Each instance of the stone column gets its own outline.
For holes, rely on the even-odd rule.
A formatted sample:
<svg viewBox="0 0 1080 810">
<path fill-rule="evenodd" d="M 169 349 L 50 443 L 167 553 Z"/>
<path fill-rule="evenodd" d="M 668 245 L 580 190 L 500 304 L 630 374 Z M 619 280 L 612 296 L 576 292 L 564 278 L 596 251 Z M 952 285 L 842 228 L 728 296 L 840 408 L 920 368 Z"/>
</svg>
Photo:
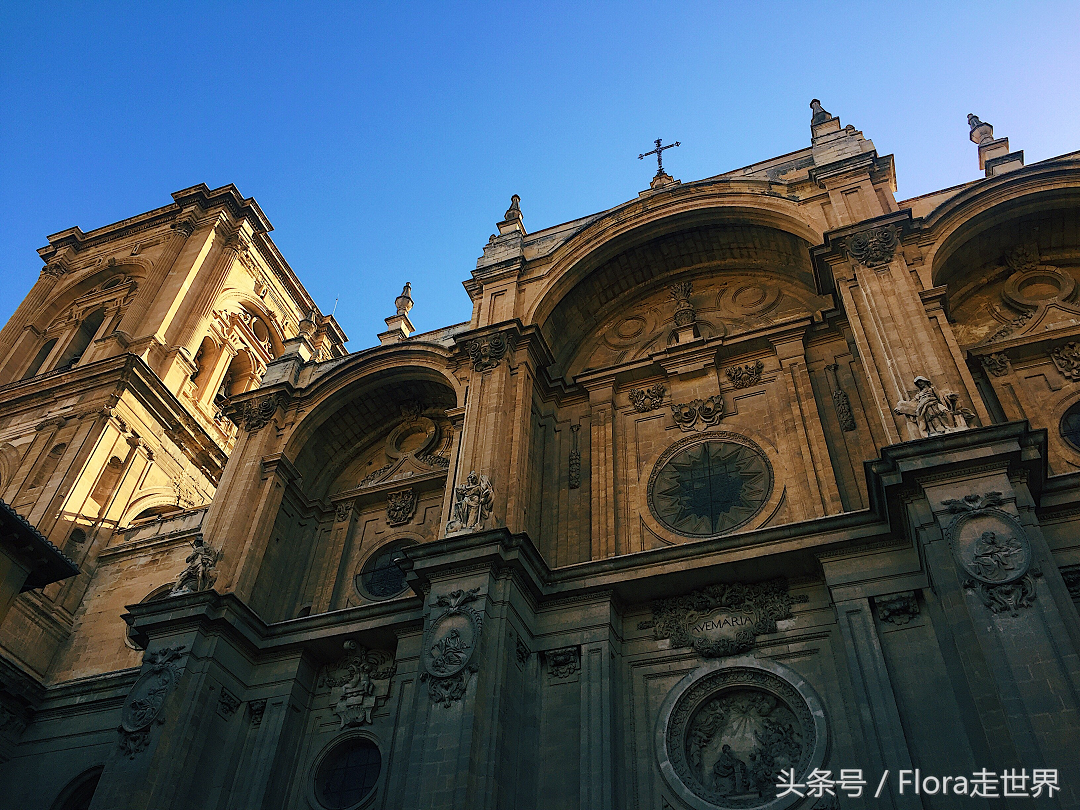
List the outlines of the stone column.
<svg viewBox="0 0 1080 810">
<path fill-rule="evenodd" d="M 59 280 L 66 273 L 63 259 L 55 259 L 43 269 L 35 284 L 0 331 L 0 383 L 10 382 L 22 368 L 13 368 L 12 363 L 21 358 L 11 350 L 19 343 L 25 343 L 27 339 L 24 331 L 33 317 L 50 297 Z"/>
<path fill-rule="evenodd" d="M 615 710 L 613 695 L 615 678 L 613 654 L 609 641 L 597 641 L 582 645 L 580 651 L 581 724 L 580 807 L 598 810 L 610 810 L 615 807 L 614 773 L 615 749 Z"/>
<path fill-rule="evenodd" d="M 219 296 L 234 262 L 246 246 L 246 241 L 241 234 L 241 230 L 238 228 L 225 237 L 217 259 L 204 279 L 196 279 L 200 282 L 196 299 L 187 313 L 174 345 L 185 349 L 189 355 L 194 355 L 202 338 L 201 330 Z"/>
<path fill-rule="evenodd" d="M 614 430 L 614 423 L 616 415 L 613 380 L 599 381 L 598 386 L 589 388 L 590 413 L 589 417 L 590 431 L 590 473 L 591 559 L 599 559 L 614 556 L 617 552 L 615 509 L 615 474 L 614 461 L 616 456 Z"/>
</svg>

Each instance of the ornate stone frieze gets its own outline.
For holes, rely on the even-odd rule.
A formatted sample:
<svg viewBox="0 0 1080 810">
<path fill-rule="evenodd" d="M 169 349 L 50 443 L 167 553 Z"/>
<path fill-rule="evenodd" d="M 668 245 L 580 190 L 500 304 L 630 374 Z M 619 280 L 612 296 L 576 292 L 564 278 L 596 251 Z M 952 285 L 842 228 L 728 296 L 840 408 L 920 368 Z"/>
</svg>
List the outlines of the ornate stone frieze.
<svg viewBox="0 0 1080 810">
<path fill-rule="evenodd" d="M 444 456 L 432 453 L 427 453 L 417 456 L 417 460 L 431 467 L 442 469 L 448 469 L 449 465 L 449 459 Z"/>
<path fill-rule="evenodd" d="M 841 387 L 838 376 L 838 364 L 834 363 L 825 366 L 826 375 L 830 385 L 834 408 L 841 429 L 846 432 L 855 431 L 857 427 L 848 395 Z"/>
<path fill-rule="evenodd" d="M 635 410 L 640 413 L 647 413 L 660 407 L 666 392 L 664 385 L 661 383 L 657 383 L 647 388 L 631 390 L 628 396 L 631 403 Z"/>
<path fill-rule="evenodd" d="M 416 400 L 408 400 L 400 403 L 400 410 L 403 421 L 407 423 L 411 423 L 417 421 L 422 415 L 424 408 L 424 404 Z"/>
<path fill-rule="evenodd" d="M 571 436 L 571 448 L 569 452 L 568 467 L 568 484 L 569 488 L 574 489 L 580 488 L 581 484 L 581 453 L 579 447 L 579 442 L 580 424 L 575 424 L 570 426 Z"/>
<path fill-rule="evenodd" d="M 465 483 L 456 487 L 453 516 L 446 526 L 446 535 L 480 530 L 487 527 L 492 517 L 492 510 L 494 502 L 494 490 L 487 475 L 479 475 L 474 471 L 469 474 Z"/>
<path fill-rule="evenodd" d="M 895 224 L 881 227 L 868 229 L 848 237 L 847 242 L 847 247 L 849 255 L 865 266 L 873 268 L 888 264 L 892 259 L 899 244 L 898 232 Z"/>
<path fill-rule="evenodd" d="M 392 526 L 402 525 L 411 521 L 416 512 L 418 501 L 416 492 L 412 489 L 405 489 L 389 493 L 387 497 L 387 525 Z"/>
<path fill-rule="evenodd" d="M 484 615 L 469 604 L 480 599 L 478 587 L 468 590 L 458 589 L 437 597 L 433 608 L 443 608 L 432 620 L 424 640 L 421 655 L 422 668 L 421 681 L 427 682 L 430 700 L 447 708 L 464 697 L 471 674 L 478 670 L 474 660 L 481 636 Z"/>
<path fill-rule="evenodd" d="M 976 593 L 985 606 L 995 613 L 1008 612 L 1015 616 L 1019 609 L 1030 606 L 1036 597 L 1035 577 L 1042 575 L 1032 567 L 1033 554 L 1025 529 L 1014 516 L 1000 508 L 1005 502 L 1000 492 L 989 492 L 983 495 L 970 494 L 960 499 L 943 499 L 942 504 L 955 516 L 945 528 L 945 534 L 956 561 L 967 577 L 963 584 L 965 590 Z"/>
<path fill-rule="evenodd" d="M 249 432 L 256 432 L 267 425 L 271 420 L 279 407 L 284 405 L 287 401 L 286 395 L 280 392 L 276 392 L 269 395 L 245 403 L 241 416 L 245 430 Z"/>
<path fill-rule="evenodd" d="M 766 582 L 747 584 L 717 584 L 677 597 L 659 600 L 653 605 L 654 631 L 656 639 L 669 638 L 674 647 L 692 647 L 701 657 L 712 658 L 740 654 L 751 649 L 758 635 L 777 632 L 777 622 L 793 618 L 791 606 L 809 600 L 805 595 L 794 596 L 789 593 L 786 580 L 778 578 Z"/>
<path fill-rule="evenodd" d="M 250 721 L 252 726 L 257 727 L 261 725 L 267 702 L 266 699 L 256 699 L 249 702 Z"/>
<path fill-rule="evenodd" d="M 350 517 L 353 510 L 353 506 L 352 502 L 345 502 L 341 503 L 338 503 L 335 508 L 335 522 L 341 523 L 347 521 Z"/>
<path fill-rule="evenodd" d="M 893 410 L 896 414 L 906 416 L 915 426 L 921 438 L 968 429 L 976 415 L 962 404 L 957 394 L 950 392 L 939 394 L 929 379 L 918 375 L 914 381 L 916 392 L 907 399 L 899 401 Z"/>
<path fill-rule="evenodd" d="M 696 314 L 693 306 L 689 299 L 692 292 L 692 285 L 690 281 L 673 284 L 669 287 L 670 296 L 676 305 L 674 317 L 676 327 L 684 327 L 693 325 L 696 320 Z"/>
<path fill-rule="evenodd" d="M 1022 312 L 1018 317 L 1003 325 L 992 334 L 985 342 L 990 344 L 1002 341 L 1010 337 L 1012 333 L 1024 326 L 1030 320 L 1033 315 L 1033 311 Z"/>
<path fill-rule="evenodd" d="M 1071 342 L 1061 346 L 1057 347 L 1051 351 L 1051 357 L 1059 372 L 1068 379 L 1074 381 L 1080 381 L 1080 342 Z"/>
<path fill-rule="evenodd" d="M 724 403 L 721 395 L 712 395 L 703 400 L 697 399 L 685 404 L 671 404 L 674 419 L 679 428 L 684 431 L 703 429 L 714 426 L 719 423 L 724 413 Z"/>
<path fill-rule="evenodd" d="M 393 465 L 391 464 L 386 464 L 365 476 L 359 483 L 358 487 L 365 487 L 374 483 L 391 469 Z"/>
<path fill-rule="evenodd" d="M 1038 246 L 1034 244 L 1025 244 L 1016 246 L 1006 251 L 1003 258 L 1007 267 L 1014 272 L 1024 272 L 1036 269 L 1040 262 L 1040 257 Z"/>
<path fill-rule="evenodd" d="M 513 347 L 513 338 L 506 333 L 497 332 L 490 335 L 472 340 L 467 343 L 466 349 L 475 371 L 484 372 L 494 369 Z"/>
<path fill-rule="evenodd" d="M 1075 565 L 1060 569 L 1060 573 L 1070 595 L 1073 600 L 1080 600 L 1080 565 Z"/>
<path fill-rule="evenodd" d="M 793 771 L 799 781 L 823 762 L 828 746 L 828 730 L 821 701 L 802 677 L 777 664 L 744 659 L 733 665 L 707 664 L 672 688 L 661 707 L 655 738 L 657 760 L 667 785 L 688 805 L 698 807 L 784 810 L 800 800 L 798 794 L 779 795 L 778 784 L 782 771 Z"/>
<path fill-rule="evenodd" d="M 515 652 L 518 663 L 524 665 L 530 655 L 530 651 L 524 642 L 520 637 L 515 637 Z"/>
<path fill-rule="evenodd" d="M 764 365 L 760 359 L 754 362 L 755 363 L 731 367 L 725 370 L 726 375 L 732 384 L 736 389 L 740 389 L 756 385 L 760 383 Z"/>
<path fill-rule="evenodd" d="M 372 723 L 372 715 L 376 707 L 385 701 L 389 693 L 390 680 L 396 671 L 396 662 L 392 653 L 382 650 L 370 650 L 350 640 L 343 643 L 346 653 L 342 658 L 326 667 L 319 682 L 319 687 L 331 687 L 332 712 L 339 718 L 341 729 Z"/>
<path fill-rule="evenodd" d="M 1010 363 L 1006 354 L 1002 353 L 992 353 L 994 354 L 985 355 L 980 358 L 981 365 L 987 372 L 996 377 L 1004 376 L 1009 373 L 1010 367 Z"/>
<path fill-rule="evenodd" d="M 165 722 L 161 716 L 164 702 L 175 687 L 182 672 L 179 662 L 185 655 L 186 644 L 158 649 L 144 655 L 142 672 L 126 698 L 121 711 L 121 724 L 118 728 L 120 751 L 131 759 L 147 748 L 153 726 Z"/>
<path fill-rule="evenodd" d="M 580 646 L 574 646 L 544 652 L 544 658 L 549 675 L 554 679 L 565 679 L 580 671 L 580 661 L 581 657 Z"/>
<path fill-rule="evenodd" d="M 909 624 L 913 618 L 919 614 L 918 602 L 913 591 L 874 598 L 878 611 L 879 619 L 883 622 L 899 626 Z"/>
<path fill-rule="evenodd" d="M 221 556 L 219 552 L 209 545 L 205 544 L 201 535 L 196 535 L 193 544 L 193 550 L 186 558 L 186 566 L 170 592 L 169 596 L 178 596 L 184 594 L 205 591 L 212 588 L 217 578 L 216 565 Z"/>
</svg>

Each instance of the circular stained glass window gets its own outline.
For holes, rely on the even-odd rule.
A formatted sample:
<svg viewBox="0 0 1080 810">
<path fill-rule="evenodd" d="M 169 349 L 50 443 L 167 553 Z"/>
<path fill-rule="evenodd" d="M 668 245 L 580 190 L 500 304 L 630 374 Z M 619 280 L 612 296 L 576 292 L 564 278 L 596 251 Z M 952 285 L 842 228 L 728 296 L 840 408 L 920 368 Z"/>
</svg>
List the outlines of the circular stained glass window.
<svg viewBox="0 0 1080 810">
<path fill-rule="evenodd" d="M 1080 450 L 1080 401 L 1070 407 L 1061 418 L 1059 429 L 1061 435 L 1070 446 L 1077 450 Z"/>
<path fill-rule="evenodd" d="M 404 572 L 392 561 L 403 545 L 399 542 L 385 547 L 367 559 L 356 579 L 356 584 L 361 593 L 375 600 L 387 599 L 397 596 L 406 591 L 407 585 Z"/>
<path fill-rule="evenodd" d="M 661 456 L 651 476 L 649 487 L 649 506 L 655 518 L 667 529 L 682 536 L 700 538 L 717 536 L 745 525 L 761 510 L 771 495 L 773 482 L 771 467 L 763 452 L 749 440 L 735 434 L 712 433 L 679 442 Z"/>
<path fill-rule="evenodd" d="M 315 773 L 315 791 L 318 802 L 328 810 L 347 810 L 355 806 L 372 793 L 381 771 L 381 755 L 375 743 L 363 737 L 354 737 L 339 743 L 324 757 Z"/>
</svg>

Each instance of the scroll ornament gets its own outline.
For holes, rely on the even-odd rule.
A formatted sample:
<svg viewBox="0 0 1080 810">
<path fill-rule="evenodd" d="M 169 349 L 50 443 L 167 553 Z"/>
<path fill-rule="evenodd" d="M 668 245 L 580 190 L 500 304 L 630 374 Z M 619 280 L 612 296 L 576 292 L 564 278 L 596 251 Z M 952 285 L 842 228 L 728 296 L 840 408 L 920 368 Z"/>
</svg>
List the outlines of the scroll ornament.
<svg viewBox="0 0 1080 810">
<path fill-rule="evenodd" d="M 662 383 L 657 383 L 647 388 L 631 390 L 628 396 L 631 403 L 635 410 L 640 413 L 647 413 L 660 407 L 666 392 Z"/>
<path fill-rule="evenodd" d="M 505 333 L 497 332 L 488 336 L 474 339 L 467 343 L 466 349 L 475 371 L 480 372 L 485 372 L 496 368 L 502 359 L 512 347 L 512 341 Z"/>
<path fill-rule="evenodd" d="M 724 413 L 724 403 L 721 395 L 712 395 L 703 400 L 697 399 L 685 404 L 671 404 L 674 419 L 680 430 L 687 431 L 714 426 L 719 423 Z"/>
<path fill-rule="evenodd" d="M 746 388 L 760 383 L 764 366 L 762 360 L 758 360 L 751 364 L 747 364 L 726 369 L 726 375 L 736 389 Z"/>
<path fill-rule="evenodd" d="M 422 668 L 421 681 L 427 683 L 429 696 L 432 702 L 448 708 L 464 697 L 470 677 L 478 668 L 474 660 L 483 627 L 483 615 L 469 604 L 480 599 L 478 587 L 468 590 L 458 589 L 437 597 L 433 607 L 443 609 L 431 622 L 421 653 Z"/>
<path fill-rule="evenodd" d="M 892 259 L 899 244 L 897 229 L 895 225 L 888 225 L 883 227 L 869 229 L 850 236 L 847 241 L 847 248 L 850 255 L 866 267 L 878 267 L 888 264 Z"/>
</svg>

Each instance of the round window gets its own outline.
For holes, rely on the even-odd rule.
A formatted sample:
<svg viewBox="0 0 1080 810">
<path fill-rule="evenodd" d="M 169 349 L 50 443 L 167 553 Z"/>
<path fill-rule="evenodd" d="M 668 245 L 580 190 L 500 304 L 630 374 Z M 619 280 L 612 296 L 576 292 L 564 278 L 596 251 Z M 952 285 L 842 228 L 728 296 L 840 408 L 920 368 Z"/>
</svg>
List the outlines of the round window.
<svg viewBox="0 0 1080 810">
<path fill-rule="evenodd" d="M 402 543 L 394 543 L 383 548 L 368 558 L 355 580 L 357 589 L 364 595 L 375 600 L 388 599 L 402 594 L 408 588 L 404 572 L 392 561 L 402 547 Z"/>
<path fill-rule="evenodd" d="M 1072 405 L 1065 413 L 1060 420 L 1059 429 L 1060 434 L 1067 443 L 1076 450 L 1080 450 L 1080 401 Z"/>
<path fill-rule="evenodd" d="M 773 482 L 771 467 L 763 452 L 746 438 L 729 433 L 712 433 L 679 442 L 667 450 L 656 464 L 649 483 L 649 506 L 654 517 L 667 529 L 682 536 L 697 538 L 714 537 L 745 525 L 761 510 L 771 495 Z"/>
<path fill-rule="evenodd" d="M 315 794 L 319 803 L 328 810 L 347 810 L 354 807 L 370 795 L 374 789 L 381 771 L 381 754 L 376 744 L 367 738 L 354 737 L 343 741 L 330 750 L 318 765 L 315 775 Z"/>
</svg>

